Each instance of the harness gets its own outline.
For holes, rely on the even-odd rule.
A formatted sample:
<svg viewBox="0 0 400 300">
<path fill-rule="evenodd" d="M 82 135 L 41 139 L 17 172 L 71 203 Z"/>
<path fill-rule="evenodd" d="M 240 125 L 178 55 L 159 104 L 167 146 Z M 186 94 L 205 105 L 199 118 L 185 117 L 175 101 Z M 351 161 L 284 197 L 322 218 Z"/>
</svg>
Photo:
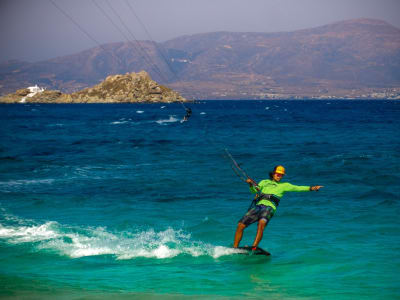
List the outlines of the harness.
<svg viewBox="0 0 400 300">
<path fill-rule="evenodd" d="M 274 203 L 276 207 L 279 205 L 280 199 L 274 195 L 272 194 L 267 194 L 259 193 L 257 197 L 254 200 L 256 204 L 261 200 L 266 199 L 264 200 L 268 200 Z"/>
<path fill-rule="evenodd" d="M 264 194 L 260 192 L 256 194 L 256 195 L 252 202 L 248 208 L 248 211 L 257 205 L 258 202 L 264 199 L 267 200 L 271 201 L 275 206 L 276 207 L 279 205 L 280 199 L 274 195 L 272 194 Z"/>
</svg>

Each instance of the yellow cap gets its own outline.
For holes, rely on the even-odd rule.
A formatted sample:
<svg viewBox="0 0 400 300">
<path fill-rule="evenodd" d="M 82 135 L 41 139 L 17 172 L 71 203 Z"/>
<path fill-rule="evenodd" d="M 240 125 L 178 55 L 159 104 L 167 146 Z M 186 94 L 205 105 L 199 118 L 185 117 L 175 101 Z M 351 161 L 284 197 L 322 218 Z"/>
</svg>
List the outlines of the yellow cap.
<svg viewBox="0 0 400 300">
<path fill-rule="evenodd" d="M 283 166 L 279 165 L 274 168 L 274 173 L 276 173 L 280 174 L 285 175 L 285 168 Z"/>
</svg>

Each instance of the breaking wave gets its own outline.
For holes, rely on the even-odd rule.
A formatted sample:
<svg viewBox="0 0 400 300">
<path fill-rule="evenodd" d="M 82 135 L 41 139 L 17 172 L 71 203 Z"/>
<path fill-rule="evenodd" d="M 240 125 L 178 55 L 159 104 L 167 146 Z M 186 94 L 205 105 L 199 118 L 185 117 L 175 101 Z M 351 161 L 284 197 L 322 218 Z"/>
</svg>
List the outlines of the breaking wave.
<svg viewBox="0 0 400 300">
<path fill-rule="evenodd" d="M 38 251 L 49 250 L 73 258 L 78 258 L 87 256 L 106 255 L 114 255 L 117 260 L 132 259 L 140 257 L 162 259 L 175 257 L 179 255 L 189 255 L 193 257 L 208 256 L 215 258 L 240 252 L 240 250 L 236 250 L 228 247 L 216 246 L 198 241 L 192 240 L 191 235 L 181 230 L 177 230 L 170 228 L 161 231 L 157 231 L 150 229 L 144 231 L 132 232 L 112 232 L 103 227 L 92 227 L 66 226 L 54 221 L 48 221 L 41 224 L 33 221 L 19 219 L 13 216 L 2 216 L 2 220 L 0 226 L 0 239 L 10 244 L 31 244 L 32 248 Z"/>
</svg>

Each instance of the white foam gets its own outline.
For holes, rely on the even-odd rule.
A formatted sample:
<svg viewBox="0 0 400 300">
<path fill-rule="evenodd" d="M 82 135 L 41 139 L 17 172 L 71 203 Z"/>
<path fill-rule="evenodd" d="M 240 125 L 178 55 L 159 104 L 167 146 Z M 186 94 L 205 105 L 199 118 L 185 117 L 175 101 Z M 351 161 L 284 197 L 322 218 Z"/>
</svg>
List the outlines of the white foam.
<svg viewBox="0 0 400 300">
<path fill-rule="evenodd" d="M 39 179 L 33 180 L 25 179 L 22 179 L 18 180 L 13 180 L 0 182 L 0 185 L 18 185 L 35 184 L 51 184 L 56 180 L 52 179 Z"/>
<path fill-rule="evenodd" d="M 29 179 L 22 179 L 18 180 L 0 181 L 0 191 L 3 192 L 9 192 L 22 189 L 34 185 L 41 185 L 43 184 L 50 185 L 56 180 L 54 179 L 35 179 L 37 180 Z"/>
<path fill-rule="evenodd" d="M 46 222 L 45 224 L 39 225 L 25 226 L 9 227 L 5 227 L 0 224 L 0 237 L 8 239 L 10 243 L 16 244 L 30 242 L 34 242 L 58 238 L 59 234 L 51 228 L 55 223 L 53 222 Z"/>
<path fill-rule="evenodd" d="M 230 247 L 217 246 L 213 248 L 212 257 L 217 258 L 223 256 L 235 254 L 245 252 L 239 249 L 230 248 Z"/>
<path fill-rule="evenodd" d="M 180 252 L 179 250 L 175 249 L 170 249 L 166 246 L 164 245 L 160 245 L 157 249 L 153 250 L 153 255 L 158 258 L 168 258 L 173 257 L 179 254 Z"/>
<path fill-rule="evenodd" d="M 200 115 L 205 115 L 206 113 L 205 112 L 201 112 Z"/>
<path fill-rule="evenodd" d="M 171 123 L 178 122 L 179 120 L 173 116 L 169 116 L 169 119 L 158 120 L 155 122 L 161 125 L 165 125 L 167 123 Z"/>
<path fill-rule="evenodd" d="M 116 121 L 109 123 L 113 125 L 120 124 L 124 124 L 128 122 L 129 121 Z"/>
<path fill-rule="evenodd" d="M 239 250 L 221 246 L 217 246 L 193 240 L 190 235 L 181 230 L 176 230 L 169 228 L 158 232 L 153 229 L 135 232 L 112 232 L 103 227 L 64 226 L 54 221 L 48 221 L 41 224 L 31 220 L 25 220 L 6 213 L 1 208 L 0 238 L 11 244 L 18 244 L 31 243 L 33 248 L 39 251 L 45 249 L 73 258 L 102 255 L 112 255 L 118 260 L 133 259 L 139 257 L 162 259 L 175 257 L 179 255 L 188 255 L 193 257 L 206 256 L 212 257 L 216 259 L 222 256 L 230 255 L 241 252 Z"/>
<path fill-rule="evenodd" d="M 136 111 L 136 113 L 141 114 L 145 112 L 141 110 L 137 110 L 139 111 Z"/>
</svg>

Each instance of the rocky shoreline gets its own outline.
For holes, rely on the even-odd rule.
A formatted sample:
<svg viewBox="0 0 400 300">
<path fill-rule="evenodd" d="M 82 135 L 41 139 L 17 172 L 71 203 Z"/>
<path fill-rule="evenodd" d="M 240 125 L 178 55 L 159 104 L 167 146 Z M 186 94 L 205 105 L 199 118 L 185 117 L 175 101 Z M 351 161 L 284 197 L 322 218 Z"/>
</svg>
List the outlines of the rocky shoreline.
<svg viewBox="0 0 400 300">
<path fill-rule="evenodd" d="M 164 102 L 168 103 L 175 102 L 187 102 L 188 100 L 183 97 L 177 92 L 152 80 L 147 72 L 143 71 L 136 73 L 127 73 L 124 75 L 111 75 L 99 84 L 71 94 L 65 94 L 59 91 L 53 90 L 42 90 L 33 94 L 29 88 L 17 90 L 15 93 L 9 94 L 0 98 L 0 103 L 139 103 L 151 103 Z"/>
</svg>

